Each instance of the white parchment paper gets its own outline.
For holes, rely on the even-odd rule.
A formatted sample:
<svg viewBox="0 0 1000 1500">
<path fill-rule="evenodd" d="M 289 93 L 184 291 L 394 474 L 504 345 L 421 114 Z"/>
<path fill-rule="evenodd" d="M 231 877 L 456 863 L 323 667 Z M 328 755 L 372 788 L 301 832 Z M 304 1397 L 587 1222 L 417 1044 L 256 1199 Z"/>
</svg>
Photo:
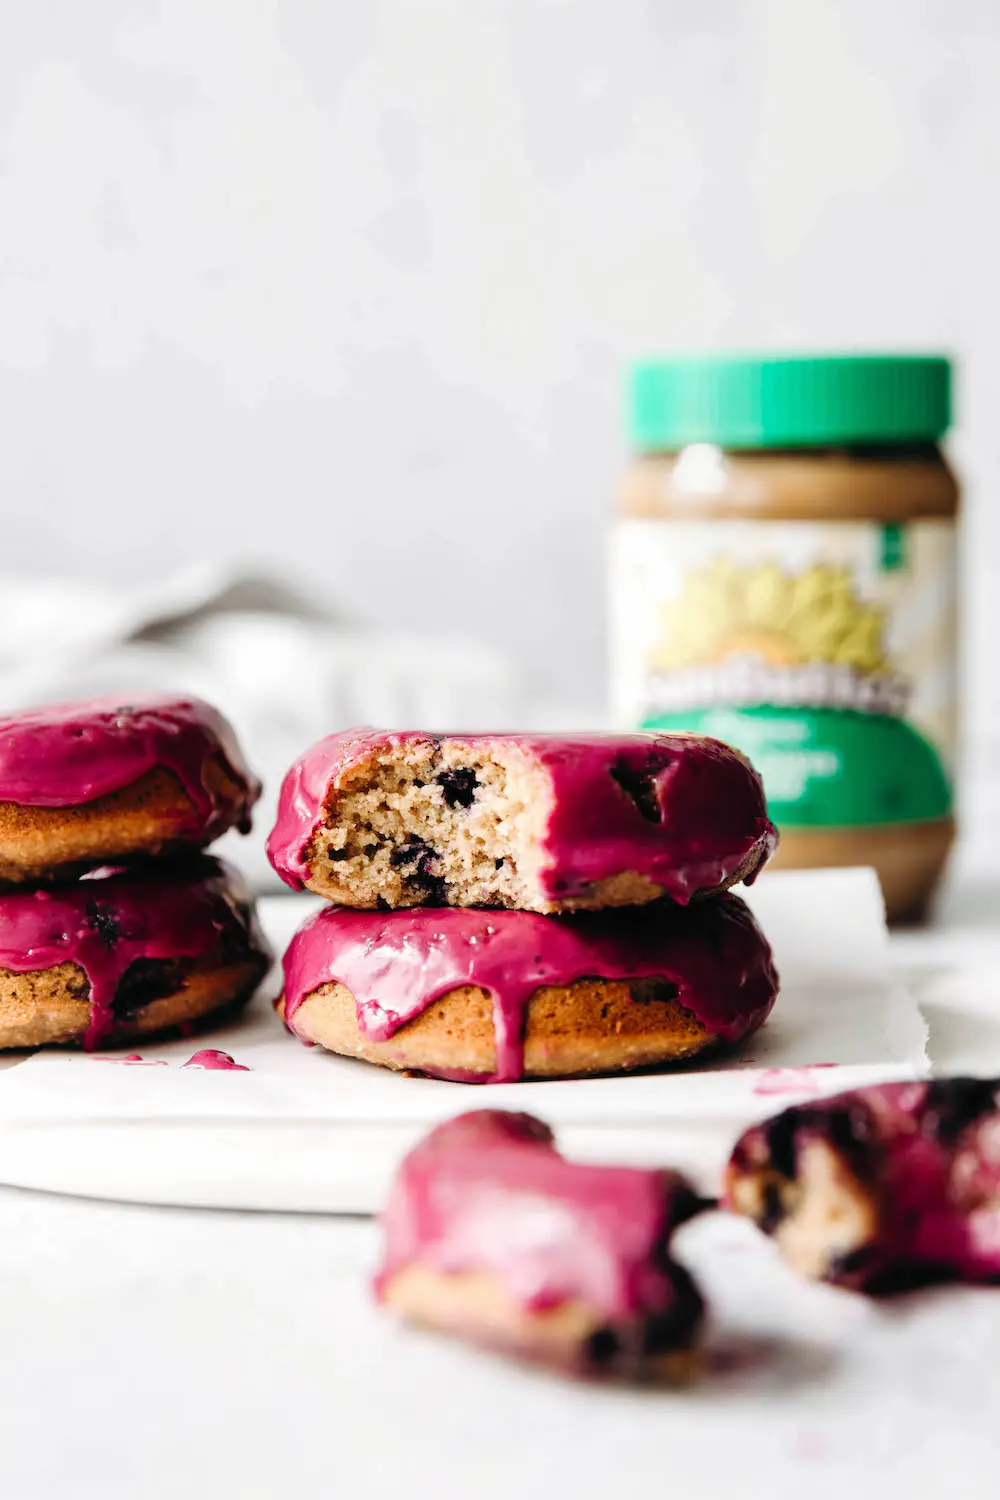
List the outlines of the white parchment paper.
<svg viewBox="0 0 1000 1500">
<path fill-rule="evenodd" d="M 143 1065 L 121 1063 L 120 1054 L 36 1053 L 0 1073 L 0 1182 L 145 1201 L 331 1211 L 370 1211 L 378 1207 L 398 1158 L 430 1123 L 474 1107 L 527 1109 L 550 1121 L 567 1149 L 608 1159 L 668 1161 L 685 1166 L 711 1184 L 741 1126 L 790 1102 L 879 1078 L 919 1075 L 926 1071 L 925 1027 L 911 996 L 891 977 L 879 886 L 871 870 L 768 873 L 747 896 L 774 947 L 783 987 L 772 1017 L 760 1033 L 731 1055 L 679 1070 L 619 1078 L 482 1086 L 410 1078 L 305 1047 L 283 1029 L 270 1007 L 279 979 L 273 975 L 242 1021 L 210 1035 L 141 1049 Z M 264 900 L 261 914 L 278 951 L 316 901 L 292 896 Z M 206 1045 L 227 1051 L 250 1072 L 200 1072 L 180 1065 Z"/>
</svg>

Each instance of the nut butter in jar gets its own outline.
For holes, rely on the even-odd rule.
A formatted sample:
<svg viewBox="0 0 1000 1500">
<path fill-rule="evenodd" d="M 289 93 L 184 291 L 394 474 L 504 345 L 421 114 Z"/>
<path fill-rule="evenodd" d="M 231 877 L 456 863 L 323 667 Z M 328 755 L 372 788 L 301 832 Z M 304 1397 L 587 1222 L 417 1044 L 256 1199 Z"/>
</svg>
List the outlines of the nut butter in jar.
<svg viewBox="0 0 1000 1500">
<path fill-rule="evenodd" d="M 615 716 L 623 726 L 695 731 L 715 736 L 744 749 L 763 775 L 772 817 L 782 830 L 777 867 L 874 865 L 880 878 L 891 920 L 920 918 L 942 872 L 953 836 L 952 785 L 956 729 L 956 482 L 938 446 L 950 420 L 950 366 L 939 356 L 685 358 L 643 363 L 632 372 L 631 427 L 637 455 L 625 478 L 613 546 L 611 618 Z"/>
</svg>

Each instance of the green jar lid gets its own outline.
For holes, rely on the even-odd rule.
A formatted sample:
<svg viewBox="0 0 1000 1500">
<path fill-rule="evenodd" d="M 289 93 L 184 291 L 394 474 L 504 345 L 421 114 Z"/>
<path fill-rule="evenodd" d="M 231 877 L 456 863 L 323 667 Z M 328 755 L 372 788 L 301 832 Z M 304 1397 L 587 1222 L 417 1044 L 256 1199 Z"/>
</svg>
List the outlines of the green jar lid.
<svg viewBox="0 0 1000 1500">
<path fill-rule="evenodd" d="M 640 362 L 631 375 L 631 433 L 639 449 L 675 449 L 698 441 L 733 448 L 778 448 L 937 441 L 950 424 L 951 365 L 946 357 L 931 355 L 872 355 L 819 356 L 688 356 Z"/>
</svg>

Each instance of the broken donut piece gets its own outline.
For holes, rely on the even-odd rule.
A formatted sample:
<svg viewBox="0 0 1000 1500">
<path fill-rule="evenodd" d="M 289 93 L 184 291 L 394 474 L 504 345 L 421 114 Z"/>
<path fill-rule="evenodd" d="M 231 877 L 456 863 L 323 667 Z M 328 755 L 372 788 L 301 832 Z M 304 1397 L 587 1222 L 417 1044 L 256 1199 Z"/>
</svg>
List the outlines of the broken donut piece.
<svg viewBox="0 0 1000 1500">
<path fill-rule="evenodd" d="M 577 1164 L 559 1155 L 548 1127 L 530 1115 L 483 1111 L 466 1114 L 432 1130 L 402 1162 L 381 1220 L 385 1252 L 374 1284 L 378 1299 L 406 1319 L 566 1373 L 621 1378 L 682 1379 L 692 1372 L 695 1345 L 703 1318 L 703 1300 L 690 1274 L 670 1256 L 670 1241 L 677 1227 L 709 1205 L 675 1172 Z"/>
<path fill-rule="evenodd" d="M 726 1205 L 754 1220 L 775 1242 L 792 1267 L 807 1276 L 857 1290 L 882 1294 L 941 1279 L 975 1282 L 1000 1281 L 1000 1080 L 961 1077 L 913 1083 L 892 1083 L 853 1091 L 788 1109 L 744 1133 L 733 1152 L 726 1175 Z"/>
</svg>

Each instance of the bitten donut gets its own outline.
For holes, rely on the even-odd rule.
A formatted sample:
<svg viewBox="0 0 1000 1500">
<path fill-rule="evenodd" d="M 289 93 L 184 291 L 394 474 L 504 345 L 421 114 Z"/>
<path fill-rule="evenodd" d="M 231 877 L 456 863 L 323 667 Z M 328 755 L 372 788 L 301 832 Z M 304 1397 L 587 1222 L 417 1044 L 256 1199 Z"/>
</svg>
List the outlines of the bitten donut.
<svg viewBox="0 0 1000 1500">
<path fill-rule="evenodd" d="M 85 878 L 71 885 L 0 894 L 0 1049 L 31 1047 L 52 1043 L 81 1043 L 86 1048 L 119 1045 L 196 1020 L 249 998 L 271 964 L 271 954 L 257 924 L 251 896 L 236 870 L 209 856 L 198 856 L 187 863 Z"/>
<path fill-rule="evenodd" d="M 109 698 L 38 708 L 0 720 L 0 883 L 18 883 L 71 878 L 87 869 L 142 857 L 183 852 L 202 847 L 235 825 L 248 832 L 251 808 L 260 795 L 260 784 L 247 768 L 231 727 L 222 715 L 201 700 L 154 697 L 128 701 Z"/>
<path fill-rule="evenodd" d="M 927 1280 L 949 1279 L 977 1282 L 1000 1281 L 1000 1079 L 957 1078 L 869 1087 L 790 1109 L 746 1132 L 736 1146 L 727 1172 L 727 1205 L 750 1218 L 775 1241 L 790 1264 L 803 1275 L 859 1290 L 886 1292 Z"/>
<path fill-rule="evenodd" d="M 402 1163 L 381 1220 L 385 1249 L 374 1287 L 379 1300 L 405 1318 L 568 1373 L 677 1380 L 693 1372 L 693 1350 L 703 1318 L 703 1300 L 689 1273 L 669 1255 L 674 1230 L 707 1205 L 678 1173 L 570 1163 L 557 1152 L 549 1127 L 529 1115 L 484 1111 L 464 1115 L 434 1129 Z"/>
<path fill-rule="evenodd" d="M 493 735 L 443 737 L 362 729 L 329 736 L 311 748 L 290 770 L 282 785 L 277 821 L 267 847 L 272 864 L 286 882 L 350 907 L 489 906 L 548 912 L 644 903 L 665 894 L 680 904 L 754 878 L 775 847 L 777 834 L 767 818 L 762 783 L 741 754 L 716 740 L 682 735 L 587 736 Z"/>
<path fill-rule="evenodd" d="M 384 914 L 326 907 L 308 919 L 291 941 L 284 959 L 284 995 L 278 1005 L 289 1027 L 304 1041 L 392 1068 L 418 1071 L 446 1079 L 481 1082 L 613 1072 L 685 1059 L 721 1041 L 735 1042 L 761 1026 L 773 1004 L 778 986 L 770 949 L 747 906 L 733 895 L 684 909 L 664 901 L 640 907 L 546 917 L 530 912 L 421 909 Z"/>
</svg>

